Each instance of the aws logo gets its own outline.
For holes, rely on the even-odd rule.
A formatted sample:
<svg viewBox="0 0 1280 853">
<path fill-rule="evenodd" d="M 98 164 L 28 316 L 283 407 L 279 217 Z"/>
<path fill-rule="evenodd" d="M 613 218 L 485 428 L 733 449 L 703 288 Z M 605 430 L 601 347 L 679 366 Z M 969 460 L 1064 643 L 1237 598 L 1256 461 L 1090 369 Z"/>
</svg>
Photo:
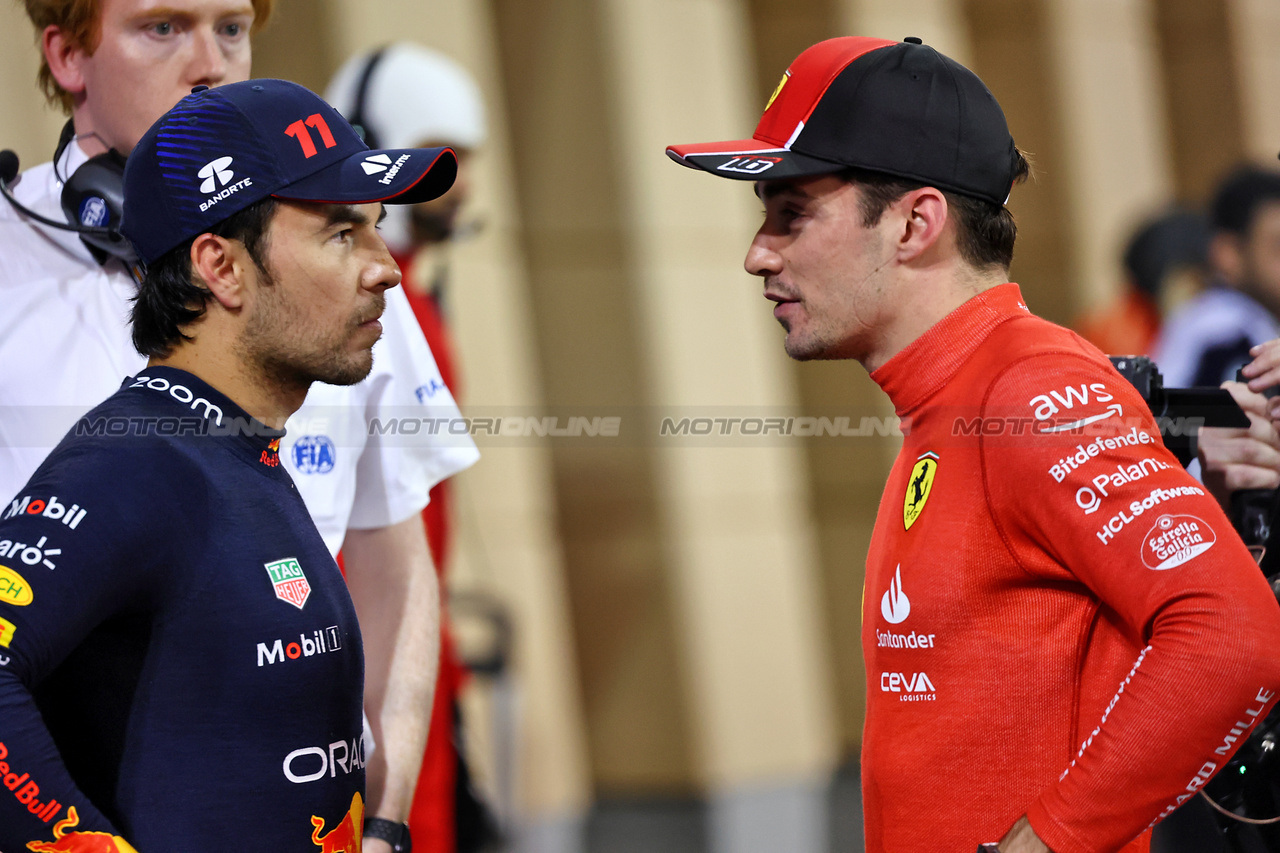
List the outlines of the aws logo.
<svg viewBox="0 0 1280 853">
<path fill-rule="evenodd" d="M 937 453 L 927 452 L 919 457 L 913 468 L 904 498 L 903 513 L 904 530 L 909 530 L 923 511 L 929 497 L 938 468 L 939 458 Z"/>
<path fill-rule="evenodd" d="M 1103 383 L 1082 384 L 1078 386 L 1067 386 L 1062 391 L 1054 390 L 1031 399 L 1028 404 L 1033 410 L 1033 416 L 1037 421 L 1044 422 L 1060 414 L 1063 410 L 1072 411 L 1077 405 L 1086 406 L 1090 404 L 1090 397 L 1097 403 L 1109 403 L 1104 411 L 1066 423 L 1042 424 L 1039 431 L 1043 433 L 1054 433 L 1077 429 L 1106 419 L 1123 416 L 1123 407 L 1118 403 L 1113 403 L 1114 397 Z"/>
</svg>

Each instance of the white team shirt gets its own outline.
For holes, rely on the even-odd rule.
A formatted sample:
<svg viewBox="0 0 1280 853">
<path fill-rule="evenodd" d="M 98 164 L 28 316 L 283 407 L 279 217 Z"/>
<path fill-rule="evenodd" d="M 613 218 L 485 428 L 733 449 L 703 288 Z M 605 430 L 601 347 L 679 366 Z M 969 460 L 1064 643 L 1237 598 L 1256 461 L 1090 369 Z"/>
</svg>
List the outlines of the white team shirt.
<svg viewBox="0 0 1280 853">
<path fill-rule="evenodd" d="M 1222 361 L 1220 374 L 1212 378 L 1209 384 L 1215 387 L 1224 381 L 1235 379 L 1236 369 L 1250 360 L 1244 352 L 1247 348 L 1280 336 L 1280 325 L 1262 305 L 1246 294 L 1226 286 L 1213 286 L 1199 294 L 1175 311 L 1165 322 L 1154 348 L 1154 359 L 1161 372 L 1165 387 L 1174 388 L 1192 386 L 1212 350 L 1223 348 L 1238 351 L 1239 357 L 1232 361 Z"/>
<path fill-rule="evenodd" d="M 0 500 L 6 505 L 80 416 L 116 391 L 125 378 L 142 371 L 147 361 L 131 345 L 129 315 L 136 285 L 118 260 L 99 266 L 76 234 L 33 224 L 0 198 L 0 418 Z M 422 510 L 431 486 L 474 463 L 480 455 L 469 435 L 420 428 L 421 423 L 462 422 L 404 294 L 395 287 L 388 292 L 383 336 L 373 348 L 374 366 L 369 378 L 351 387 L 314 384 L 302 408 L 291 418 L 279 451 L 331 552 L 337 554 L 348 528 L 367 529 L 394 524 Z M 50 162 L 25 171 L 14 186 L 14 195 L 26 206 L 56 221 L 66 221 L 59 202 L 63 185 Z M 67 176 L 89 158 L 74 141 L 64 153 L 58 171 Z M 419 428 L 401 431 L 400 427 L 416 420 Z"/>
</svg>

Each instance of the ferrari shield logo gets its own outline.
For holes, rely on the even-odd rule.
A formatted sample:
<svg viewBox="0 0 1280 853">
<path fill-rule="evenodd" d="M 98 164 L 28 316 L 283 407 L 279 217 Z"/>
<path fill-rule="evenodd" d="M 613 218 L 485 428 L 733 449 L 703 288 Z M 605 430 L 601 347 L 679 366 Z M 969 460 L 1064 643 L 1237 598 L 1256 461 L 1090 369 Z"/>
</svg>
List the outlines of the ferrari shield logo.
<svg viewBox="0 0 1280 853">
<path fill-rule="evenodd" d="M 790 75 L 790 70 L 788 69 L 784 74 L 770 96 L 766 105 L 765 110 L 766 111 L 771 107 L 789 79 Z"/>
<path fill-rule="evenodd" d="M 919 457 L 912 470 L 904 498 L 903 513 L 904 529 L 908 531 L 923 511 L 929 497 L 938 467 L 938 454 L 931 452 L 927 452 Z"/>
<path fill-rule="evenodd" d="M 300 609 L 304 607 L 311 591 L 309 583 L 298 561 L 294 558 L 287 558 L 264 564 L 271 581 L 277 598 L 291 604 Z"/>
</svg>

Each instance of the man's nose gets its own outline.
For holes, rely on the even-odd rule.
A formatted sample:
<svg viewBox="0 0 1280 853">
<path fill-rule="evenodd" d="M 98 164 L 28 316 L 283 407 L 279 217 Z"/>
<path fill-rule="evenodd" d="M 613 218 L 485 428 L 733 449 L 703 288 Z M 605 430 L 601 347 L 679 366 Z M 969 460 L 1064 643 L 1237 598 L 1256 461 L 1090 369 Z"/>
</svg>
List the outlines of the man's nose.
<svg viewBox="0 0 1280 853">
<path fill-rule="evenodd" d="M 193 55 L 188 69 L 192 85 L 201 85 L 216 86 L 223 82 L 227 73 L 228 63 L 216 33 L 212 29 L 199 28 L 192 34 L 193 42 Z"/>
<path fill-rule="evenodd" d="M 770 246 L 770 239 L 762 227 L 755 235 L 750 245 L 744 261 L 744 268 L 749 274 L 757 276 L 781 273 L 781 260 L 779 254 Z"/>
</svg>

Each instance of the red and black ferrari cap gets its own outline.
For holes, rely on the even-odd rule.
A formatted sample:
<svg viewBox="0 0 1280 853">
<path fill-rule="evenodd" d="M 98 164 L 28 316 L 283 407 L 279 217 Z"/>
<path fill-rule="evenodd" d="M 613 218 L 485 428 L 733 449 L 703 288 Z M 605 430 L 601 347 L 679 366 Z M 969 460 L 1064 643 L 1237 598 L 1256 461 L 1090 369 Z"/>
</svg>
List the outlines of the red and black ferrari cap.
<svg viewBox="0 0 1280 853">
<path fill-rule="evenodd" d="M 913 38 L 901 43 L 866 37 L 843 37 L 823 41 L 802 52 L 789 67 L 773 93 L 751 139 L 671 146 L 666 154 L 682 165 L 738 180 L 771 180 L 826 174 L 854 167 L 905 178 L 1002 205 L 1007 201 L 1017 166 L 1016 150 L 1003 113 L 993 95 L 972 71 Z"/>
</svg>

